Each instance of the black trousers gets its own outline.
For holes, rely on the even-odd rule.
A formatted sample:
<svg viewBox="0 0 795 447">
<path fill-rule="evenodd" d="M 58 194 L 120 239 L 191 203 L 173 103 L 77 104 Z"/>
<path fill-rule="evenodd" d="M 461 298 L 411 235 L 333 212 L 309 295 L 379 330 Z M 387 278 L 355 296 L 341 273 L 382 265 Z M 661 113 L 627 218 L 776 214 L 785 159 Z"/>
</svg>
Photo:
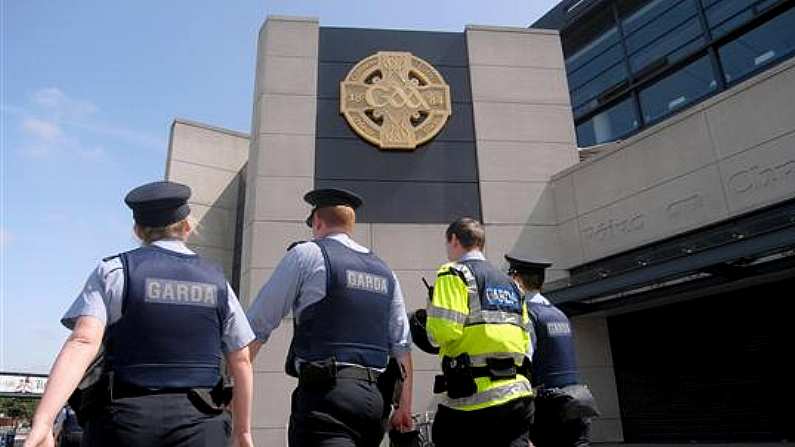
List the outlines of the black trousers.
<svg viewBox="0 0 795 447">
<path fill-rule="evenodd" d="M 535 420 L 531 430 L 531 439 L 535 447 L 586 447 L 590 445 L 590 419 L 577 419 L 565 421 L 560 417 L 562 408 L 559 401 L 538 397 L 536 401 L 536 407 Z"/>
<path fill-rule="evenodd" d="M 534 404 L 532 398 L 527 397 L 513 400 L 498 406 L 472 411 L 461 411 L 440 405 L 435 415 L 432 430 L 432 439 L 435 447 L 453 447 L 470 446 L 499 447 L 527 447 L 529 443 L 529 433 L 534 414 Z"/>
<path fill-rule="evenodd" d="M 82 441 L 82 447 L 215 447 L 228 445 L 231 434 L 231 419 L 228 413 L 208 414 L 201 411 L 189 400 L 185 393 L 178 394 L 161 394 L 133 397 L 117 398 L 98 411 L 88 421 Z"/>
<path fill-rule="evenodd" d="M 288 434 L 290 447 L 377 447 L 384 436 L 384 400 L 375 383 L 356 379 L 338 378 L 335 385 L 329 389 L 314 389 L 300 383 L 292 395 L 292 406 Z"/>
</svg>

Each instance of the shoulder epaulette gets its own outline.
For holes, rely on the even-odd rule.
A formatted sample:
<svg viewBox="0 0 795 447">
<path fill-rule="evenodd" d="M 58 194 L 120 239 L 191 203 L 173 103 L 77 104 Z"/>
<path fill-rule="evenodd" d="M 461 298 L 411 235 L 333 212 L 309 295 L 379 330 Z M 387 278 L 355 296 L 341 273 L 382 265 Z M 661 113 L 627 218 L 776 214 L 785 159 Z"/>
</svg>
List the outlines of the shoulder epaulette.
<svg viewBox="0 0 795 447">
<path fill-rule="evenodd" d="M 289 251 L 295 247 L 296 246 L 307 242 L 309 241 L 305 241 L 301 240 L 303 241 L 297 241 L 293 242 L 287 247 L 287 251 Z"/>
<path fill-rule="evenodd" d="M 121 256 L 121 253 L 117 253 L 119 254 L 116 254 L 102 258 L 103 263 L 104 262 L 107 262 L 115 258 L 117 258 Z"/>
</svg>

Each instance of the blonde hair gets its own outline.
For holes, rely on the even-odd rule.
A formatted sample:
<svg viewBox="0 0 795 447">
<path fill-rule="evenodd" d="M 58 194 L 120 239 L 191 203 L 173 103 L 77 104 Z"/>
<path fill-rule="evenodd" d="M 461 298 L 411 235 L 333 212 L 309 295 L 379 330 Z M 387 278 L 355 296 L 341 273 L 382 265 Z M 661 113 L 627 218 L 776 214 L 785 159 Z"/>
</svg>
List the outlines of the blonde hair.
<svg viewBox="0 0 795 447">
<path fill-rule="evenodd" d="M 162 227 L 151 227 L 135 224 L 135 234 L 140 239 L 143 244 L 148 245 L 156 241 L 166 239 L 177 239 L 186 240 L 191 233 L 197 233 L 199 222 L 191 216 L 189 216 L 179 221 Z"/>
<path fill-rule="evenodd" d="M 342 205 L 336 205 L 338 206 L 318 208 L 315 212 L 316 217 L 322 220 L 327 226 L 341 228 L 348 232 L 352 232 L 356 219 L 355 211 L 351 207 Z"/>
</svg>

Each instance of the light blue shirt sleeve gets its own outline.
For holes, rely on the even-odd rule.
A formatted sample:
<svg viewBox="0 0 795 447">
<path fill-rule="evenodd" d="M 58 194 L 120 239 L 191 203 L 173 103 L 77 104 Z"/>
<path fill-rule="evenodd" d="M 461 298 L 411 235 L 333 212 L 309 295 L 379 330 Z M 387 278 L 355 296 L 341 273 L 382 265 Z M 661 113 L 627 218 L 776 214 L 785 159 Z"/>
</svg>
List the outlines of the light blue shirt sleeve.
<svg viewBox="0 0 795 447">
<path fill-rule="evenodd" d="M 121 262 L 118 257 L 114 257 L 100 263 L 96 269 L 89 276 L 81 292 L 61 319 L 61 323 L 68 329 L 74 329 L 77 319 L 82 316 L 93 316 L 107 325 L 113 323 L 121 317 L 121 306 L 123 297 L 124 281 L 124 276 Z"/>
<path fill-rule="evenodd" d="M 228 314 L 225 322 L 222 337 L 222 348 L 225 353 L 236 351 L 246 346 L 254 340 L 255 336 L 252 330 L 246 315 L 242 308 L 236 295 L 230 285 L 227 283 L 228 297 Z"/>
<path fill-rule="evenodd" d="M 326 280 L 324 260 L 319 246 L 314 243 L 302 243 L 292 248 L 281 260 L 269 279 L 262 288 L 247 313 L 249 321 L 257 339 L 263 343 L 267 341 L 270 335 L 279 325 L 284 317 L 292 310 L 296 319 L 300 318 L 300 313 L 305 307 L 322 299 L 325 295 Z"/>
<path fill-rule="evenodd" d="M 389 322 L 389 331 L 390 353 L 394 358 L 401 354 L 411 351 L 411 346 L 412 342 L 409 327 L 408 317 L 406 313 L 404 299 L 400 285 L 397 277 L 393 272 L 393 277 L 395 282 L 395 286 L 391 303 Z"/>
</svg>

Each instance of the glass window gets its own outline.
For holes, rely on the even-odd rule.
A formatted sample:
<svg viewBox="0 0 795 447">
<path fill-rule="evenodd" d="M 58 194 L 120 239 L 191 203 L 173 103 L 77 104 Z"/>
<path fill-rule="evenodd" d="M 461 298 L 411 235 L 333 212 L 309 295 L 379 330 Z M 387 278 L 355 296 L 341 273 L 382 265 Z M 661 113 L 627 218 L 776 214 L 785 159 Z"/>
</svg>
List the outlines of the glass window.
<svg viewBox="0 0 795 447">
<path fill-rule="evenodd" d="M 680 32 L 677 28 L 690 19 L 696 19 L 696 7 L 692 0 L 687 0 L 675 2 L 669 0 L 663 3 L 666 9 L 660 11 L 661 7 L 657 7 L 652 10 L 648 10 L 657 2 L 654 2 L 622 21 L 625 31 L 627 48 L 630 54 L 675 31 Z M 644 21 L 642 27 L 636 27 L 632 24 L 641 19 Z M 646 15 L 656 15 L 650 20 Z M 632 27 L 633 31 L 627 31 L 628 26 Z"/>
<path fill-rule="evenodd" d="M 622 82 L 626 77 L 626 70 L 622 61 L 617 65 L 578 88 L 571 91 L 572 101 L 574 107 L 579 106 L 588 100 L 600 95 L 614 86 Z"/>
<path fill-rule="evenodd" d="M 614 45 L 611 49 L 591 60 L 586 64 L 575 70 L 567 69 L 567 75 L 570 89 L 575 89 L 597 76 L 599 74 L 612 67 L 619 62 L 623 63 L 623 48 L 619 45 Z"/>
<path fill-rule="evenodd" d="M 717 82 L 708 55 L 701 58 L 657 82 L 651 86 L 639 91 L 641 107 L 646 122 L 652 122 L 703 97 L 717 88 Z"/>
<path fill-rule="evenodd" d="M 753 11 L 751 7 L 757 0 L 721 0 L 714 3 L 705 11 L 708 23 L 713 32 L 714 37 L 718 37 L 734 29 L 753 18 Z"/>
<path fill-rule="evenodd" d="M 610 8 L 603 8 L 596 14 L 589 16 L 581 21 L 569 26 L 562 37 L 563 49 L 566 60 L 566 69 L 573 72 L 618 43 L 619 39 L 616 25 Z"/>
<path fill-rule="evenodd" d="M 620 0 L 617 5 L 621 19 L 621 23 L 625 36 L 630 36 L 647 27 L 655 28 L 661 26 L 665 29 L 669 29 L 697 12 L 694 0 Z M 649 30 L 642 33 L 649 34 Z M 659 30 L 653 34 L 660 34 Z"/>
<path fill-rule="evenodd" d="M 667 57 L 667 63 L 671 63 L 698 50 L 701 46 L 705 44 L 705 40 L 702 36 L 701 26 L 697 18 L 694 17 L 683 25 L 657 38 L 654 42 L 630 56 L 630 62 L 633 72 L 638 73 L 649 64 L 662 58 Z"/>
<path fill-rule="evenodd" d="M 608 142 L 613 141 L 625 135 L 638 127 L 639 123 L 631 97 L 627 99 L 585 121 L 576 127 L 577 138 L 579 147 L 586 147 Z"/>
<path fill-rule="evenodd" d="M 722 63 L 727 82 L 733 82 L 760 68 L 789 55 L 795 50 L 795 8 L 791 8 L 780 15 L 719 48 L 718 52 Z"/>
</svg>

